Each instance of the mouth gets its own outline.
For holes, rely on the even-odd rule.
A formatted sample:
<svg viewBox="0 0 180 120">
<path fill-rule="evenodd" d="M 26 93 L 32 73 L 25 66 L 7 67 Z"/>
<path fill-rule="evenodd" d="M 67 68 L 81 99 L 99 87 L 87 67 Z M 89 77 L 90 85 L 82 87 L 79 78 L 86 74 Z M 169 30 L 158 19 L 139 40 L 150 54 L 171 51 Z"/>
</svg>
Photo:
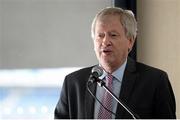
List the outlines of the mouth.
<svg viewBox="0 0 180 120">
<path fill-rule="evenodd" d="M 112 50 L 110 49 L 102 49 L 102 53 L 108 54 L 112 52 Z"/>
</svg>

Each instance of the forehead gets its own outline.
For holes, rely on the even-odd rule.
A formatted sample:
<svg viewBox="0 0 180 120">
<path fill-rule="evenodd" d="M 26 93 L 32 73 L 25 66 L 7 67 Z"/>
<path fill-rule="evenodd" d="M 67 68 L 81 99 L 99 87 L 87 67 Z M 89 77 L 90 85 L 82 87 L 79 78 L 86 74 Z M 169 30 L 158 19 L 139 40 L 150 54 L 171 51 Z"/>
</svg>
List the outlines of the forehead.
<svg viewBox="0 0 180 120">
<path fill-rule="evenodd" d="M 123 30 L 123 27 L 120 21 L 120 16 L 116 15 L 104 15 L 106 16 L 102 16 L 97 19 L 96 24 L 95 26 L 96 30 L 105 29 L 112 29 L 119 30 Z"/>
</svg>

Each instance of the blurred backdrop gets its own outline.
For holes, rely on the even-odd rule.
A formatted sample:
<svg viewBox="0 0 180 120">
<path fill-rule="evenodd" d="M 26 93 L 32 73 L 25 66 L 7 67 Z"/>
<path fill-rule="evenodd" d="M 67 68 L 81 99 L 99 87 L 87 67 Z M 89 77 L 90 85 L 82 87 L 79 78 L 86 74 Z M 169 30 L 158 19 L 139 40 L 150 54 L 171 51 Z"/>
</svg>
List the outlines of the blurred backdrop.
<svg viewBox="0 0 180 120">
<path fill-rule="evenodd" d="M 62 85 L 65 75 L 82 67 L 97 64 L 97 61 L 93 49 L 93 44 L 90 31 L 93 18 L 98 11 L 103 8 L 108 6 L 112 6 L 113 2 L 109 0 L 36 0 L 0 0 L 0 119 L 53 119 L 54 108 L 58 101 Z"/>
</svg>

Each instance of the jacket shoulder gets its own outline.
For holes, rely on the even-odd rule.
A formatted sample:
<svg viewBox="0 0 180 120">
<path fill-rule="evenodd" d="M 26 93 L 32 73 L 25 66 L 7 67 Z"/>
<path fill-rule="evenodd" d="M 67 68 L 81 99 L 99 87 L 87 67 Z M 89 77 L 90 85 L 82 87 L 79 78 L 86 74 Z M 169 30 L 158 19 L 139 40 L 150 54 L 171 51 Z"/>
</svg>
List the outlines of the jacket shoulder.
<svg viewBox="0 0 180 120">
<path fill-rule="evenodd" d="M 137 71 L 142 72 L 150 72 L 158 74 L 167 74 L 164 70 L 151 66 L 140 62 L 136 62 L 136 67 Z"/>
<path fill-rule="evenodd" d="M 93 66 L 88 67 L 82 68 L 81 68 L 75 71 L 70 73 L 67 75 L 65 76 L 68 77 L 75 77 L 76 75 L 76 77 L 80 76 L 78 77 L 85 75 L 86 74 L 90 74 L 91 72 L 91 70 Z"/>
<path fill-rule="evenodd" d="M 67 75 L 65 77 L 64 81 L 72 84 L 75 82 L 84 82 L 88 80 L 91 73 L 91 70 L 93 66 L 89 66 L 91 67 L 85 67 L 70 73 Z"/>
</svg>

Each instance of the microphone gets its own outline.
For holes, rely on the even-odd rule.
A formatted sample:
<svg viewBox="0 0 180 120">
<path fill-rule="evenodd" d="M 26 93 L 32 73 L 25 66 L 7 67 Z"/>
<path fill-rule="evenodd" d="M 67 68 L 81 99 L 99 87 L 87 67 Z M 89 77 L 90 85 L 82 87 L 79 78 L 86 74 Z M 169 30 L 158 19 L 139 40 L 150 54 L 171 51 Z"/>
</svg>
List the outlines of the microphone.
<svg viewBox="0 0 180 120">
<path fill-rule="evenodd" d="M 92 83 L 98 82 L 101 80 L 97 77 L 100 77 L 103 73 L 103 71 L 101 67 L 100 66 L 96 66 L 92 68 L 90 78 L 89 76 L 89 81 Z"/>
</svg>

